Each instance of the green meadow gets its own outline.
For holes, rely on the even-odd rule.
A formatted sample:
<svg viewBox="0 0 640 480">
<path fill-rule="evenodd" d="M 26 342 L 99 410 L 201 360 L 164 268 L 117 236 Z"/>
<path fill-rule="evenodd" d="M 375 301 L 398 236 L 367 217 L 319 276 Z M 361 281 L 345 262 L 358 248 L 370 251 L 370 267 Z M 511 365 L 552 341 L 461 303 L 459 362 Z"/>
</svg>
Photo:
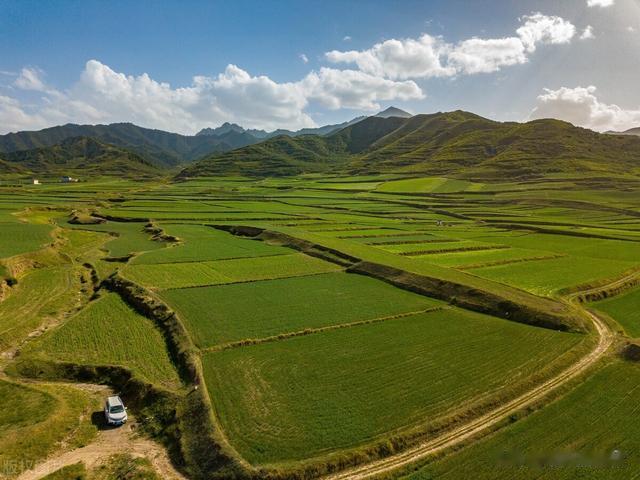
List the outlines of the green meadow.
<svg viewBox="0 0 640 480">
<path fill-rule="evenodd" d="M 35 461 L 90 440 L 95 430 L 88 421 L 97 398 L 63 378 L 64 384 L 23 377 L 19 365 L 48 365 L 63 362 L 92 367 L 125 366 L 150 388 L 169 393 L 178 400 L 163 412 L 156 404 L 140 406 L 144 420 L 141 430 L 164 442 L 177 438 L 187 462 L 214 463 L 210 440 L 220 442 L 242 473 L 247 464 L 275 478 L 301 477 L 385 456 L 434 435 L 433 429 L 454 427 L 556 374 L 590 350 L 596 339 L 578 305 L 569 305 L 563 296 L 578 289 L 604 288 L 602 296 L 619 293 L 587 306 L 614 319 L 628 336 L 615 345 L 640 337 L 638 287 L 609 293 L 607 283 L 620 281 L 640 267 L 640 186 L 629 179 L 565 175 L 500 182 L 396 172 L 363 176 L 318 174 L 276 178 L 217 177 L 160 181 L 98 179 L 84 183 L 0 186 L 0 367 L 9 376 L 0 378 L 0 461 L 23 458 Z M 638 365 L 617 360 L 614 348 L 576 381 L 491 433 L 425 464 L 422 460 L 388 476 L 409 476 L 414 480 L 449 478 L 634 478 L 628 470 L 603 470 L 602 476 L 577 467 L 578 462 L 604 461 L 614 448 L 636 464 L 635 401 Z M 510 320 L 513 306 L 525 310 L 524 321 L 546 315 L 566 322 L 544 328 Z M 99 225 L 68 223 L 76 211 L 110 218 Z M 257 238 L 231 234 L 218 226 L 254 227 L 268 230 Z M 183 372 L 194 371 L 202 388 L 197 388 Z M 200 395 L 205 399 L 196 408 L 188 403 Z M 118 288 L 116 280 L 130 283 L 128 292 Z M 113 465 L 134 465 L 127 457 Z M 386 266 L 401 273 L 389 277 Z M 62 422 L 58 410 L 74 422 Z M 557 331 L 569 325 L 571 333 Z"/>
</svg>

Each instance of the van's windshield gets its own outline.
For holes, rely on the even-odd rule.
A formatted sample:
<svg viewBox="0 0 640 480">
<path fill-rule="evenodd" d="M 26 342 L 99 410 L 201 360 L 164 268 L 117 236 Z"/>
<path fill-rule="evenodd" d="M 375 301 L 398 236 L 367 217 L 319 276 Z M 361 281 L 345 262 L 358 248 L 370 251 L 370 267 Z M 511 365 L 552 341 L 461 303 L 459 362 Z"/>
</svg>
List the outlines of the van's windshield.
<svg viewBox="0 0 640 480">
<path fill-rule="evenodd" d="M 118 405 L 110 408 L 109 412 L 112 413 L 122 413 L 124 410 L 123 406 L 119 405 Z"/>
</svg>

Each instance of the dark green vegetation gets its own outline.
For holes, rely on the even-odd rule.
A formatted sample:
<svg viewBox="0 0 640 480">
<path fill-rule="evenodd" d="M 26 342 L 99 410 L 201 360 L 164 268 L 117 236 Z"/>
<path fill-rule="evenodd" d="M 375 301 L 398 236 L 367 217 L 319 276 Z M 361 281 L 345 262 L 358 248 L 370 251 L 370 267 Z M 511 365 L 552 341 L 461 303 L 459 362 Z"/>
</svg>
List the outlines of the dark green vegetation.
<svg viewBox="0 0 640 480">
<path fill-rule="evenodd" d="M 16 166 L 21 173 L 56 175 L 66 175 L 70 174 L 87 176 L 106 175 L 133 177 L 157 176 L 160 172 L 157 167 L 134 152 L 121 148 L 87 137 L 70 137 L 56 145 L 28 150 L 23 150 L 2 154 L 4 161 Z"/>
<path fill-rule="evenodd" d="M 637 173 L 637 160 L 640 155 L 640 140 L 631 136 L 603 135 L 556 120 L 538 120 L 522 124 L 495 122 L 467 112 L 458 111 L 401 118 L 397 117 L 384 118 L 371 117 L 324 137 L 319 136 L 279 137 L 254 145 L 222 154 L 215 154 L 182 171 L 180 177 L 188 177 L 239 174 L 258 176 L 289 175 L 327 171 L 348 171 L 360 174 L 387 172 L 432 175 L 446 175 L 474 179 L 497 179 L 537 177 L 544 175 L 582 171 L 606 174 L 622 174 Z"/>
<path fill-rule="evenodd" d="M 12 376 L 6 381 L 28 393 L 24 405 L 37 405 L 55 396 L 61 386 L 50 381 L 106 383 L 121 393 L 140 422 L 140 431 L 161 441 L 190 478 L 237 477 L 306 478 L 400 452 L 501 405 L 554 376 L 589 352 L 595 343 L 590 320 L 567 296 L 594 289 L 615 296 L 591 306 L 604 312 L 630 336 L 636 336 L 637 289 L 627 292 L 640 266 L 640 188 L 632 173 L 606 178 L 592 172 L 492 183 L 488 177 L 470 179 L 402 174 L 347 176 L 311 175 L 256 180 L 244 177 L 202 178 L 173 183 L 121 180 L 0 187 L 0 224 L 11 226 L 0 242 L 0 278 L 14 278 L 17 283 L 0 282 L 0 367 Z M 477 444 L 426 467 L 419 475 L 490 476 L 491 464 L 478 449 L 493 442 L 537 455 L 567 448 L 593 456 L 617 443 L 632 449 L 635 435 L 620 419 L 633 417 L 631 388 L 639 364 L 608 360 L 605 373 L 588 372 L 575 394 L 569 384 L 549 410 L 550 448 L 545 447 L 544 427 L 529 426 L 548 411 L 545 399 L 539 411 Z M 54 417 L 45 404 L 34 431 L 30 416 L 0 417 L 0 443 L 6 430 L 21 438 L 32 432 L 44 443 L 30 455 L 34 462 L 51 452 L 59 435 L 52 428 Z M 355 128 L 321 137 L 347 152 L 348 162 L 368 154 L 370 135 L 391 135 L 412 119 L 389 118 L 396 127 L 385 134 Z M 479 119 L 460 114 L 445 122 L 456 131 Z M 85 391 L 67 387 L 78 399 L 75 419 L 90 400 Z M 382 129 L 386 120 L 379 117 L 369 126 Z M 108 469 L 130 461 L 115 458 Z"/>
</svg>

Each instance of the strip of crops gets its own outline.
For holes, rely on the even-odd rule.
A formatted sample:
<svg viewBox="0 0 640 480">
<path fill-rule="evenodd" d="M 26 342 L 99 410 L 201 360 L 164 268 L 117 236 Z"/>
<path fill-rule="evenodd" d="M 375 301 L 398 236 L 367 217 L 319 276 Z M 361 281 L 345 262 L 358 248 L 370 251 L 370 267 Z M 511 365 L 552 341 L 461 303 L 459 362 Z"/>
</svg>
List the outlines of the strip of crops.
<svg viewBox="0 0 640 480">
<path fill-rule="evenodd" d="M 396 429 L 429 421 L 477 395 L 503 387 L 536 371 L 578 342 L 581 336 L 554 332 L 455 309 L 448 309 L 392 321 L 323 332 L 318 334 L 206 354 L 204 360 L 206 380 L 216 411 L 231 442 L 249 461 L 257 464 L 307 458 L 343 448 L 358 446 Z"/>
<path fill-rule="evenodd" d="M 168 290 L 160 292 L 160 296 L 164 299 L 180 314 L 193 334 L 197 344 L 202 347 L 248 339 L 262 338 L 289 332 L 345 323 L 422 310 L 441 304 L 441 302 L 395 288 L 387 284 L 367 277 L 342 273 L 330 273 L 321 275 L 208 287 Z"/>
<path fill-rule="evenodd" d="M 32 352 L 41 352 L 53 359 L 91 365 L 121 365 L 134 370 L 149 381 L 171 387 L 176 387 L 179 383 L 178 376 L 168 356 L 163 337 L 148 319 L 134 312 L 117 294 L 111 293 L 91 303 L 77 315 L 46 337 L 37 345 L 28 350 Z"/>
<path fill-rule="evenodd" d="M 640 369 L 631 363 L 615 362 L 598 372 L 562 399 L 490 438 L 405 478 L 412 480 L 424 480 L 436 478 L 446 480 L 465 478 L 488 480 L 499 478 L 507 480 L 531 480 L 535 479 L 570 480 L 577 478 L 611 480 L 635 478 L 640 464 L 640 435 L 633 419 L 637 417 L 638 404 L 637 399 L 640 382 Z"/>
<path fill-rule="evenodd" d="M 595 308 L 606 313 L 616 320 L 624 329 L 628 335 L 635 338 L 640 337 L 640 289 L 634 289 L 624 294 L 600 301 L 592 304 Z"/>
<path fill-rule="evenodd" d="M 126 268 L 125 275 L 133 281 L 152 288 L 167 289 L 263 280 L 291 277 L 340 271 L 340 266 L 298 253 L 295 254 L 213 261 L 164 264 L 149 264 L 131 265 Z"/>
</svg>

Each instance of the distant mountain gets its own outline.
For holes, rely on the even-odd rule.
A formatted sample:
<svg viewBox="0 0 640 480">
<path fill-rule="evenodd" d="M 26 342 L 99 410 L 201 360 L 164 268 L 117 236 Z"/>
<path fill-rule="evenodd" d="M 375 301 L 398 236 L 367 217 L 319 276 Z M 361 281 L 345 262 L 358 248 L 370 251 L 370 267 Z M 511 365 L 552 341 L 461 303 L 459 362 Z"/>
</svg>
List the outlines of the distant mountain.
<svg viewBox="0 0 640 480">
<path fill-rule="evenodd" d="M 629 135 L 640 136 L 640 127 L 636 127 L 621 132 L 613 131 L 608 131 L 604 133 L 615 135 Z"/>
<path fill-rule="evenodd" d="M 215 137 L 207 136 L 188 136 L 157 130 L 143 128 L 129 123 L 117 123 L 108 125 L 81 125 L 69 124 L 45 129 L 38 131 L 26 131 L 6 134 L 0 136 L 0 151 L 5 153 L 51 146 L 59 144 L 68 138 L 81 137 L 93 138 L 106 143 L 126 148 L 135 152 L 148 161 L 159 166 L 170 167 L 193 160 L 213 152 L 221 152 L 255 143 L 256 139 L 252 136 L 230 131 L 225 134 Z"/>
<path fill-rule="evenodd" d="M 242 127 L 234 123 L 224 122 L 220 127 L 214 128 L 205 128 L 199 131 L 195 136 L 220 136 L 229 133 L 229 132 L 244 133 L 246 130 Z"/>
<path fill-rule="evenodd" d="M 386 118 L 393 117 L 408 118 L 412 117 L 412 114 L 398 108 L 392 106 L 376 114 L 375 117 Z"/>
<path fill-rule="evenodd" d="M 604 135 L 557 120 L 547 119 L 523 123 L 493 121 L 468 112 L 454 112 L 417 115 L 406 118 L 396 116 L 367 118 L 355 124 L 326 136 L 306 135 L 293 138 L 280 136 L 260 143 L 224 153 L 213 154 L 183 170 L 179 177 L 234 174 L 259 176 L 286 175 L 330 170 L 357 173 L 373 173 L 386 172 L 452 176 L 480 179 L 511 179 L 533 177 L 556 173 L 581 173 L 586 171 L 608 173 L 627 173 L 636 171 L 640 165 L 640 139 L 630 136 Z"/>
<path fill-rule="evenodd" d="M 90 175 L 144 176 L 157 175 L 162 171 L 136 153 L 86 137 L 74 137 L 65 139 L 59 144 L 45 147 L 2 154 L 2 161 L 0 161 L 0 173 L 16 173 L 46 175 L 62 175 L 73 174 L 85 178 Z"/>
<path fill-rule="evenodd" d="M 231 131 L 238 133 L 245 133 L 254 137 L 256 143 L 261 140 L 272 138 L 282 135 L 293 137 L 312 134 L 319 135 L 327 135 L 367 118 L 366 116 L 360 116 L 349 121 L 338 124 L 326 125 L 321 127 L 311 128 L 306 128 L 295 131 L 280 129 L 274 131 L 268 132 L 264 130 L 250 129 L 245 129 L 239 125 L 226 122 L 218 128 L 206 128 L 199 131 L 195 136 L 218 136 L 223 135 Z"/>
</svg>

